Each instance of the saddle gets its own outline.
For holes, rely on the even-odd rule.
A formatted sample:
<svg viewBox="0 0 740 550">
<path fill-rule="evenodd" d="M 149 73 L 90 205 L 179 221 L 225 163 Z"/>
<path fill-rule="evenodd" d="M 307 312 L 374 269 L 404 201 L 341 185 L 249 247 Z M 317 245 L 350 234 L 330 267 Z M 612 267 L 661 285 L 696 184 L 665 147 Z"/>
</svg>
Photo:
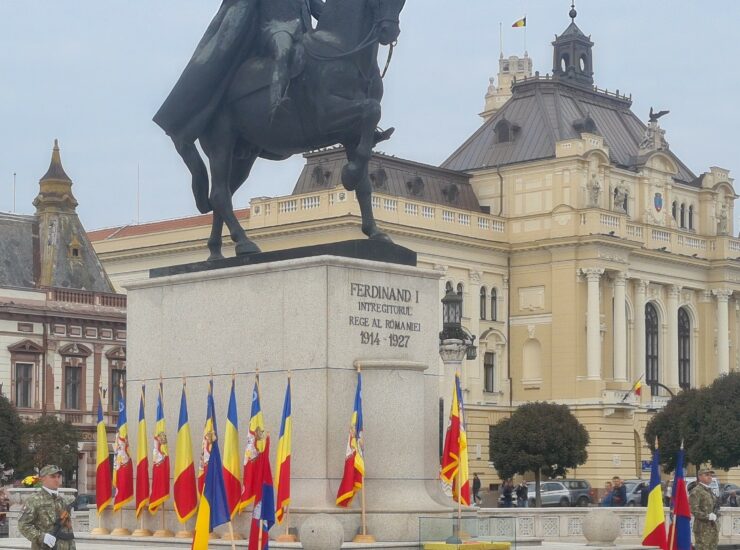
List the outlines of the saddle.
<svg viewBox="0 0 740 550">
<path fill-rule="evenodd" d="M 240 66 L 234 75 L 231 85 L 227 89 L 226 98 L 229 103 L 236 101 L 270 86 L 272 78 L 274 62 L 270 57 L 259 55 L 248 57 Z M 305 57 L 305 48 L 302 37 L 300 41 L 295 42 L 293 52 L 290 58 L 289 71 L 291 83 L 303 73 L 306 64 Z"/>
</svg>

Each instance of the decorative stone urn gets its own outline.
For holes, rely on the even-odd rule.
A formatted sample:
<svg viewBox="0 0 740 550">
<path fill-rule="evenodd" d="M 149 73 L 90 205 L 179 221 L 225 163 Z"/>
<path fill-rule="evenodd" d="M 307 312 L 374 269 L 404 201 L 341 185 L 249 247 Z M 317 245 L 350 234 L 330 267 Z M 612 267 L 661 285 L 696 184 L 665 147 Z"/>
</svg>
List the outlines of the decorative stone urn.
<svg viewBox="0 0 740 550">
<path fill-rule="evenodd" d="M 27 499 L 38 491 L 38 488 L 13 487 L 5 488 L 10 502 L 10 510 L 20 510 Z M 75 496 L 78 490 L 71 488 L 60 488 L 59 491 L 61 495 L 67 498 L 67 500 L 72 500 Z"/>
<path fill-rule="evenodd" d="M 607 509 L 596 509 L 590 511 L 584 518 L 582 522 L 582 532 L 584 536 L 588 541 L 587 546 L 615 546 L 615 541 L 620 533 L 621 522 L 619 516 L 615 513 Z"/>
</svg>

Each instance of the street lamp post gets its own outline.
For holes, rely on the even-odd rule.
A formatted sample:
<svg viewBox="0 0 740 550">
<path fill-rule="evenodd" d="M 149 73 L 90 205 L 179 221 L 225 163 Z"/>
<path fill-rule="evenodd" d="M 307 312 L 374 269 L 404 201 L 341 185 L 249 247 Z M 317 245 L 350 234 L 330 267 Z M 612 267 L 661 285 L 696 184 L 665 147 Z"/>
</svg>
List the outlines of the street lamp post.
<svg viewBox="0 0 740 550">
<path fill-rule="evenodd" d="M 477 358 L 477 349 L 474 343 L 476 337 L 469 332 L 461 323 L 462 317 L 462 297 L 450 289 L 442 299 L 443 311 L 443 328 L 439 335 L 439 352 L 445 368 L 445 380 L 448 373 L 460 372 L 463 360 L 467 358 L 471 360 Z M 458 507 L 457 524 L 452 534 L 445 542 L 449 544 L 463 544 L 460 537 L 461 527 L 461 507 L 460 498 L 458 495 Z"/>
</svg>

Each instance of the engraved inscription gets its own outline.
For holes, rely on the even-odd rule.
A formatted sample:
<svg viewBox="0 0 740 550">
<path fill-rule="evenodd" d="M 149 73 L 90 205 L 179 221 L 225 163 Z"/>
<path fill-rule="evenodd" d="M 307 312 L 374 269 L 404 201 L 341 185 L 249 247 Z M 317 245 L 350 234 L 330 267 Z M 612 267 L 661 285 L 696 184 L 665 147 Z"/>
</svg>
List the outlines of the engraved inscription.
<svg viewBox="0 0 740 550">
<path fill-rule="evenodd" d="M 360 344 L 370 346 L 385 346 L 393 348 L 408 348 L 413 339 L 413 334 L 421 332 L 421 323 L 414 319 L 414 308 L 419 302 L 419 292 L 411 289 L 383 285 L 358 283 L 352 282 L 348 288 L 354 309 L 349 316 L 348 323 L 349 327 L 360 327 L 357 336 Z"/>
</svg>

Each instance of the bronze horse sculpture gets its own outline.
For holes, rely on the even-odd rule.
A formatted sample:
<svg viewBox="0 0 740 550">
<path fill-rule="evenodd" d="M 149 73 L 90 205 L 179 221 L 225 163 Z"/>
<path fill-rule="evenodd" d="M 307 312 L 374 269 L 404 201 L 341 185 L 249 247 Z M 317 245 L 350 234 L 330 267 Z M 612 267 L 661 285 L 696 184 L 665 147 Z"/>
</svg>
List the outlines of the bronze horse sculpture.
<svg viewBox="0 0 740 550">
<path fill-rule="evenodd" d="M 355 191 L 361 209 L 363 233 L 371 239 L 390 241 L 389 237 L 378 229 L 373 215 L 368 165 L 375 143 L 389 137 L 393 130 L 378 131 L 383 87 L 377 59 L 379 45 L 393 45 L 400 32 L 399 17 L 406 0 L 327 0 L 315 31 L 305 33 L 296 45 L 286 97 L 278 110 L 271 109 L 269 88 L 270 60 L 254 52 L 259 49 L 258 2 L 281 0 L 225 0 L 177 84 L 154 119 L 170 136 L 192 175 L 192 187 L 198 209 L 203 213 L 213 210 L 212 230 L 208 242 L 209 260 L 222 258 L 222 229 L 226 223 L 238 256 L 259 252 L 259 247 L 248 238 L 233 212 L 232 196 L 247 178 L 256 159 L 284 160 L 294 154 L 338 144 L 345 148 L 348 161 L 341 174 L 344 188 Z M 210 191 L 208 172 L 195 143 L 197 139 L 210 164 Z M 183 105 L 197 105 L 184 111 Z"/>
</svg>

